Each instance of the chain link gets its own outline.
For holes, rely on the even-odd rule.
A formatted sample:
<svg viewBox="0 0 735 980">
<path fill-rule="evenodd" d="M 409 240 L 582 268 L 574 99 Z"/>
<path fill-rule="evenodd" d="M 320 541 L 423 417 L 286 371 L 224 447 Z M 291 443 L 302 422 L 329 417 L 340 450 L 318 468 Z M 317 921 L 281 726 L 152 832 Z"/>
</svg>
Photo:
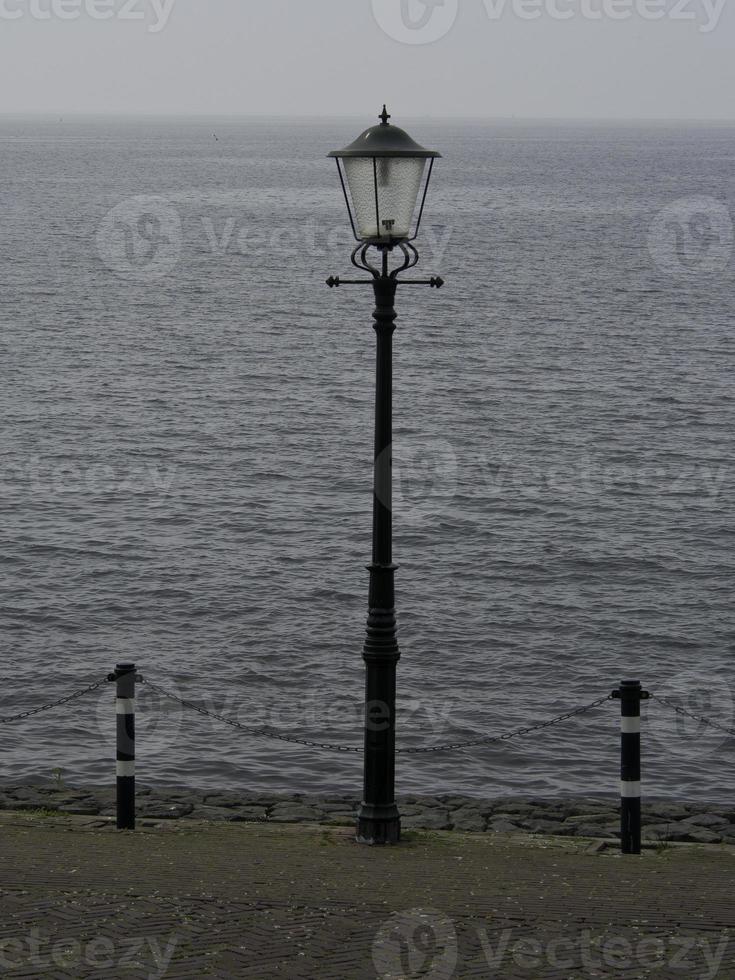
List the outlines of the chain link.
<svg viewBox="0 0 735 980">
<path fill-rule="evenodd" d="M 275 739 L 291 743 L 333 751 L 358 753 L 362 751 L 361 747 L 343 745 L 284 735 L 267 728 L 253 729 L 242 724 L 180 697 L 150 681 L 143 681 L 150 689 L 163 696 L 199 713 L 245 732 L 254 737 Z M 567 719 L 587 712 L 611 699 L 610 694 L 589 704 L 564 713 L 547 721 L 499 735 L 480 737 L 464 741 L 434 746 L 421 746 L 413 748 L 396 749 L 397 754 L 423 754 L 460 749 L 476 745 L 505 740 L 549 727 Z"/>
<path fill-rule="evenodd" d="M 675 704 L 665 697 L 658 695 L 651 694 L 650 697 L 662 703 L 676 712 L 703 723 L 708 726 L 712 727 L 732 736 L 735 736 L 735 730 L 730 729 L 702 716 L 697 715 Z"/>
<path fill-rule="evenodd" d="M 48 703 L 36 708 L 25 711 L 13 716 L 0 717 L 0 724 L 10 723 L 33 716 L 40 713 L 71 702 L 87 694 L 92 692 L 108 682 L 108 676 L 105 677 L 70 695 L 55 701 Z"/>
</svg>

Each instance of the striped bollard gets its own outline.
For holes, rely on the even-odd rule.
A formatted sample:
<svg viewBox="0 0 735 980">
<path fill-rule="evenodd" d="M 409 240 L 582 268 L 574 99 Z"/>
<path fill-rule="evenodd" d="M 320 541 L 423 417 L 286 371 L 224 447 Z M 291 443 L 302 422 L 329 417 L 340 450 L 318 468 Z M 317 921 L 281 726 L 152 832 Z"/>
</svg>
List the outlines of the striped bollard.
<svg viewBox="0 0 735 980">
<path fill-rule="evenodd" d="M 135 692 L 136 668 L 134 664 L 118 664 L 113 676 L 117 687 L 116 714 L 117 722 L 117 830 L 135 830 Z"/>
<path fill-rule="evenodd" d="M 612 697 L 621 701 L 621 850 L 623 854 L 641 854 L 641 798 L 640 783 L 641 777 L 640 754 L 640 700 L 649 698 L 649 693 L 642 690 L 640 681 L 622 681 L 620 688 L 612 693 Z"/>
</svg>

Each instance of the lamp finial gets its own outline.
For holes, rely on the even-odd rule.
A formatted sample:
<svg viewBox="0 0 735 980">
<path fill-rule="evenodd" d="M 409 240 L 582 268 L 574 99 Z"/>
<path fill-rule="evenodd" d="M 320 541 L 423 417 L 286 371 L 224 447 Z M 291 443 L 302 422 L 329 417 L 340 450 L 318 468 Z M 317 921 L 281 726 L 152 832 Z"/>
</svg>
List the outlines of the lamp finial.
<svg viewBox="0 0 735 980">
<path fill-rule="evenodd" d="M 391 117 L 388 113 L 384 103 L 383 111 L 379 117 L 382 121 L 382 125 L 388 125 L 388 121 Z"/>
</svg>

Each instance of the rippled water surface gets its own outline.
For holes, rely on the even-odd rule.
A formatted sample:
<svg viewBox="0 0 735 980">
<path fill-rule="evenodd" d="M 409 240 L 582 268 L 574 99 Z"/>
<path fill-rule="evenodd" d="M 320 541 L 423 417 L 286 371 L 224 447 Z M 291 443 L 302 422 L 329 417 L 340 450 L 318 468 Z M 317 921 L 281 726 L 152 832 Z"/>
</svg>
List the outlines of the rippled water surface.
<svg viewBox="0 0 735 980">
<path fill-rule="evenodd" d="M 349 244 L 337 177 L 325 152 L 352 139 L 366 121 L 6 120 L 0 123 L 2 442 L 0 446 L 1 715 L 31 707 L 84 685 L 122 661 L 136 661 L 144 675 L 239 722 L 359 745 L 371 505 L 373 362 L 370 289 L 326 289 L 325 276 L 349 273 Z M 606 696 L 624 675 L 728 726 L 733 720 L 733 424 L 735 420 L 732 227 L 726 214 L 735 212 L 735 128 L 431 123 L 413 120 L 411 134 L 442 151 L 421 237 L 422 271 L 445 276 L 444 290 L 404 289 L 395 341 L 395 549 L 400 637 L 400 742 L 403 747 L 506 731 Z M 311 791 L 360 787 L 361 758 L 257 740 L 164 701 L 140 689 L 139 774 L 147 783 Z M 618 706 L 611 703 L 539 733 L 460 753 L 402 757 L 398 771 L 399 791 L 477 794 L 616 792 Z M 108 782 L 115 740 L 108 686 L 72 706 L 3 727 L 2 781 L 49 777 L 57 767 L 71 783 Z M 645 785 L 659 795 L 733 800 L 733 739 L 676 716 L 655 701 L 644 710 Z"/>
</svg>

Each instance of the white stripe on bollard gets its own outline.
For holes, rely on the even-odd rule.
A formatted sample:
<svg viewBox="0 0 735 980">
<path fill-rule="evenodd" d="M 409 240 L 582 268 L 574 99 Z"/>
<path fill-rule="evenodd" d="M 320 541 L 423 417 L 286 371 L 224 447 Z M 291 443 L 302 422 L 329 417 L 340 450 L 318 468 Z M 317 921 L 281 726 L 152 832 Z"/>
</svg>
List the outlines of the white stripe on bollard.
<svg viewBox="0 0 735 980">
<path fill-rule="evenodd" d="M 117 698 L 116 705 L 116 713 L 119 715 L 131 715 L 135 713 L 135 703 L 133 699 L 123 698 Z"/>
<path fill-rule="evenodd" d="M 641 781 L 630 781 L 622 780 L 620 784 L 621 787 L 620 794 L 622 798 L 636 798 L 641 796 Z"/>
<path fill-rule="evenodd" d="M 640 733 L 640 716 L 632 717 L 621 716 L 621 733 Z"/>
<path fill-rule="evenodd" d="M 135 761 L 117 761 L 116 765 L 117 769 L 116 773 L 118 777 L 135 777 Z"/>
</svg>

